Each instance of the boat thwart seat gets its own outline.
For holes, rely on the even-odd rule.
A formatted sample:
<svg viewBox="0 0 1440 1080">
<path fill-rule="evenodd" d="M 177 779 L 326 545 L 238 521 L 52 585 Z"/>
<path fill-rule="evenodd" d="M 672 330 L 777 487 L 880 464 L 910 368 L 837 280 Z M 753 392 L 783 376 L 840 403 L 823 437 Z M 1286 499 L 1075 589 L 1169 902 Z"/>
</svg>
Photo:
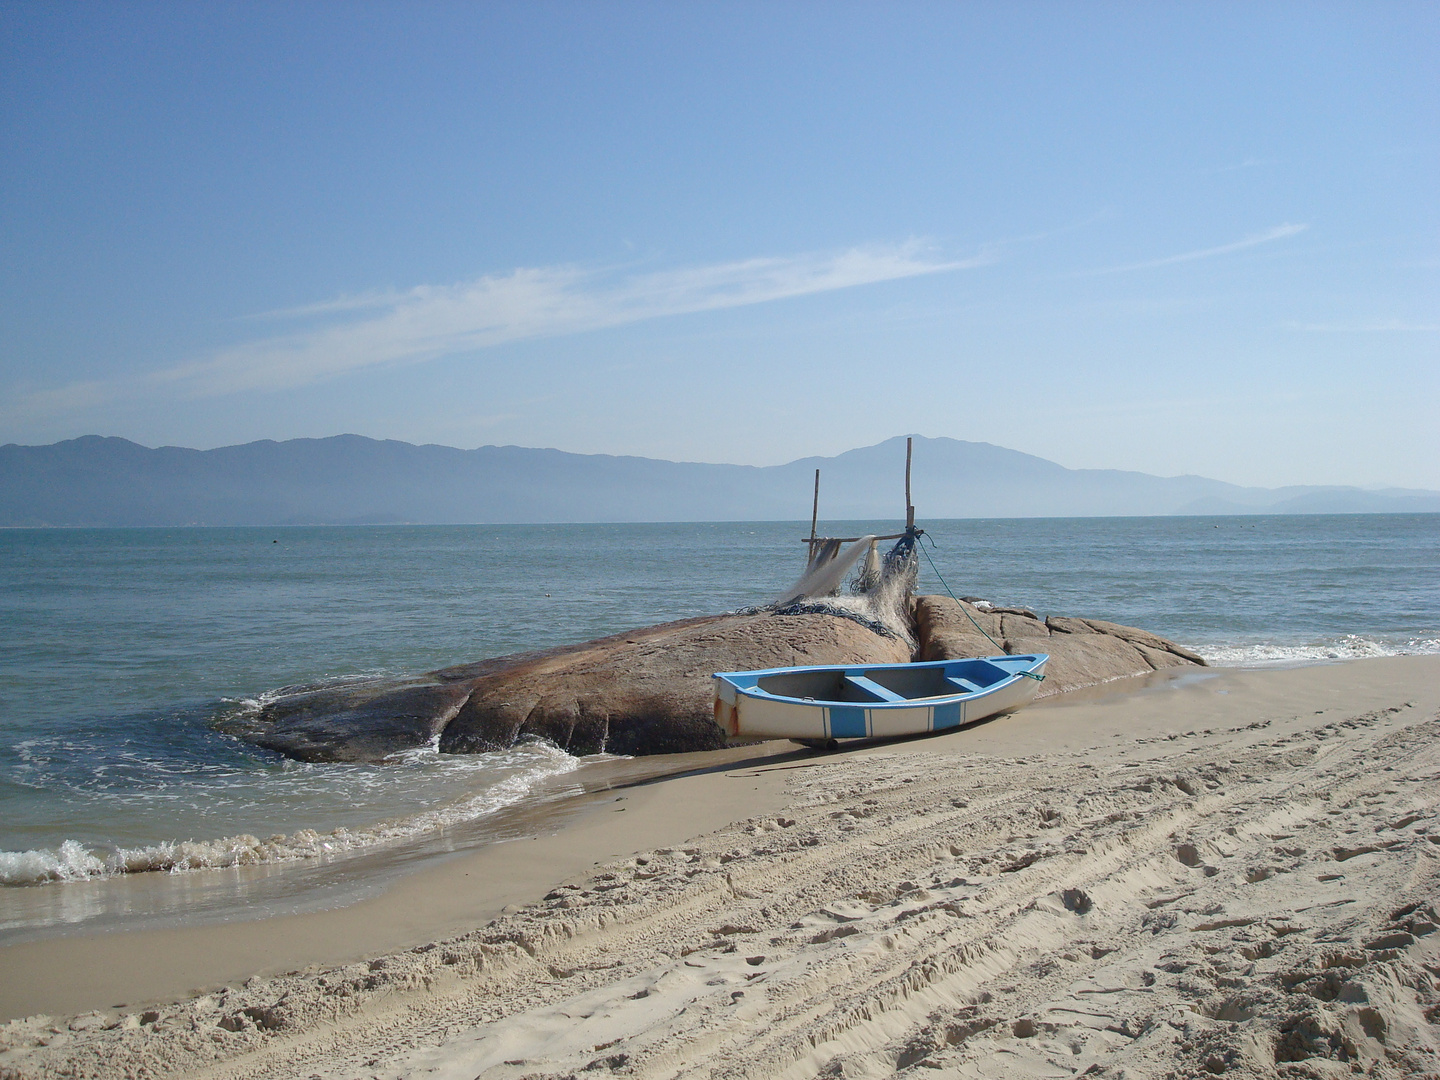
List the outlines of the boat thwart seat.
<svg viewBox="0 0 1440 1080">
<path fill-rule="evenodd" d="M 983 691 L 985 688 L 975 683 L 970 680 L 952 675 L 946 677 L 946 681 L 964 692 L 970 693 Z"/>
<path fill-rule="evenodd" d="M 875 701 L 890 702 L 895 702 L 907 700 L 904 696 L 889 689 L 862 675 L 851 675 L 847 674 L 844 678 L 845 683 L 872 697 Z"/>
</svg>

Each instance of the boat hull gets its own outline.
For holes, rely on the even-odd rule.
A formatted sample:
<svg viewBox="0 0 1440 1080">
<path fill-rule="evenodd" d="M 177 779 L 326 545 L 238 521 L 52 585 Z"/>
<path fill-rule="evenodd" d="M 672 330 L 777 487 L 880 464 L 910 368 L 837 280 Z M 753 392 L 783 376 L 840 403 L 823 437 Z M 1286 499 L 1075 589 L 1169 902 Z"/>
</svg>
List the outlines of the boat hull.
<svg viewBox="0 0 1440 1080">
<path fill-rule="evenodd" d="M 773 669 L 715 674 L 715 720 L 732 738 L 785 739 L 809 741 L 906 736 L 955 729 L 1023 706 L 1035 697 L 1048 655 L 1031 655 L 887 665 L 858 665 Z"/>
</svg>

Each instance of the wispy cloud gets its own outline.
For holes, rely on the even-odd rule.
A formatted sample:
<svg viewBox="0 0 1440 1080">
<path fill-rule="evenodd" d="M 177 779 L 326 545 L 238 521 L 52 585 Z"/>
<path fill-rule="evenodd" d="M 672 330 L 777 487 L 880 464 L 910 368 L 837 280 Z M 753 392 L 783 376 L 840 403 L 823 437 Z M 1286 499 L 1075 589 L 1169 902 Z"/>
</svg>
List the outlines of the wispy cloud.
<svg viewBox="0 0 1440 1080">
<path fill-rule="evenodd" d="M 1255 158 L 1251 157 L 1240 161 L 1208 170 L 1213 175 L 1228 173 L 1275 164 L 1279 160 L 1273 157 L 1263 158 Z"/>
<path fill-rule="evenodd" d="M 1091 271 L 1090 274 L 1108 274 L 1155 268 L 1195 261 L 1226 255 L 1290 237 L 1306 230 L 1309 226 L 1305 224 L 1283 224 L 1230 243 L 1170 256 Z"/>
<path fill-rule="evenodd" d="M 846 251 L 751 259 L 696 267 L 643 272 L 630 269 L 525 268 L 451 285 L 424 285 L 401 291 L 367 293 L 265 314 L 262 318 L 308 322 L 306 328 L 242 343 L 196 361 L 124 380 L 78 384 L 31 393 L 21 405 L 28 413 L 66 411 L 120 396 L 162 393 L 188 398 L 291 388 L 385 365 L 412 364 L 516 341 L 586 332 L 670 316 L 744 306 L 978 266 L 995 261 L 993 250 L 962 260 L 937 258 L 925 243 L 913 240 L 904 244 L 855 248 Z"/>
<path fill-rule="evenodd" d="M 252 314 L 241 318 L 255 320 L 288 320 L 307 317 L 390 307 L 408 294 L 391 290 L 377 291 L 360 294 L 340 296 L 321 302 Z"/>
<path fill-rule="evenodd" d="M 1385 320 L 1338 323 L 1309 323 L 1293 321 L 1280 324 L 1286 329 L 1303 332 L 1324 333 L 1425 333 L 1440 332 L 1440 323 L 1421 323 L 1393 319 Z"/>
</svg>

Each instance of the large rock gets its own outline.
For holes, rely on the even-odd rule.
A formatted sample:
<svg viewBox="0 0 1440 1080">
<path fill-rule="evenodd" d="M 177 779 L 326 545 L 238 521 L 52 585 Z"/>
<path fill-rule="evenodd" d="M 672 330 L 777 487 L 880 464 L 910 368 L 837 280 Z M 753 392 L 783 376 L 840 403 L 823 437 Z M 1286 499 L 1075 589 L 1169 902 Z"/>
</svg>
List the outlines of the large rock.
<svg viewBox="0 0 1440 1080">
<path fill-rule="evenodd" d="M 809 664 L 907 662 L 911 657 L 907 644 L 875 633 L 854 621 L 831 615 L 762 613 L 687 620 L 629 632 L 478 674 L 468 666 L 435 673 L 442 678 L 470 680 L 470 698 L 441 736 L 442 751 L 470 752 L 508 746 L 523 735 L 541 736 L 574 753 L 654 754 L 714 748 L 725 745 L 725 736 L 713 720 L 713 672 Z"/>
<path fill-rule="evenodd" d="M 373 761 L 438 740 L 441 752 L 466 753 L 505 749 L 526 736 L 542 737 L 575 754 L 607 752 L 635 755 L 703 750 L 725 745 L 725 735 L 713 721 L 713 672 L 811 664 L 906 662 L 912 658 L 907 644 L 835 615 L 765 613 L 699 618 L 645 628 L 573 646 L 492 659 L 401 680 L 380 680 L 307 688 L 276 695 L 257 712 L 228 722 L 227 731 L 256 744 L 306 761 Z"/>
<path fill-rule="evenodd" d="M 1053 616 L 1044 620 L 1021 608 L 983 608 L 947 597 L 920 596 L 914 602 L 919 660 L 941 660 L 1004 654 L 1047 653 L 1050 657 L 1039 696 L 1046 696 L 1115 679 L 1183 665 L 1205 665 L 1204 659 L 1194 652 L 1144 630 L 1098 620 Z"/>
<path fill-rule="evenodd" d="M 276 694 L 260 710 L 226 722 L 225 730 L 256 744 L 305 761 L 375 761 L 438 741 L 441 752 L 468 753 L 505 749 L 526 737 L 543 738 L 575 754 L 607 752 L 634 755 L 692 751 L 723 747 L 726 736 L 713 720 L 712 673 L 719 671 L 816 664 L 892 663 L 1043 651 L 1051 656 L 1042 696 L 1166 667 L 1205 663 L 1199 656 L 1146 631 L 1096 620 L 1055 617 L 1043 620 L 1023 609 L 984 609 L 942 597 L 927 596 L 914 601 L 918 656 L 898 638 L 884 636 L 851 619 L 820 613 L 726 615 L 664 624 L 567 647 L 497 658 L 405 678 L 299 688 Z"/>
</svg>

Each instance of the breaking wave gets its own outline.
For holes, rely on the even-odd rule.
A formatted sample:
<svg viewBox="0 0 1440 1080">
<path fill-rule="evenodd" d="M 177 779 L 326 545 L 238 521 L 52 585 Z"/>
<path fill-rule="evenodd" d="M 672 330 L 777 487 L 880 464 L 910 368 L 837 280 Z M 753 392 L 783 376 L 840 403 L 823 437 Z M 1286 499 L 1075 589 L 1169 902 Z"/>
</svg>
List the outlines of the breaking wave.
<svg viewBox="0 0 1440 1080">
<path fill-rule="evenodd" d="M 496 768 L 522 768 L 488 787 L 439 807 L 361 827 L 340 827 L 323 833 L 309 828 L 262 838 L 247 833 L 210 840 L 172 840 L 136 847 L 91 848 L 69 838 L 51 850 L 0 851 L 0 885 L 29 885 L 49 882 L 80 881 L 153 871 L 179 872 L 330 858 L 405 840 L 485 817 L 525 799 L 544 781 L 574 771 L 593 759 L 576 758 L 549 744 L 535 740 L 501 753 L 474 756 L 489 759 Z M 398 760 L 438 754 L 435 744 L 394 756 Z"/>
<path fill-rule="evenodd" d="M 1406 655 L 1440 655 L 1440 637 L 1414 637 L 1402 641 L 1381 639 L 1359 635 L 1342 635 L 1331 639 L 1301 644 L 1278 644 L 1271 642 L 1202 646 L 1197 650 L 1211 665 L 1226 667 L 1283 666 L 1322 662 Z"/>
</svg>

